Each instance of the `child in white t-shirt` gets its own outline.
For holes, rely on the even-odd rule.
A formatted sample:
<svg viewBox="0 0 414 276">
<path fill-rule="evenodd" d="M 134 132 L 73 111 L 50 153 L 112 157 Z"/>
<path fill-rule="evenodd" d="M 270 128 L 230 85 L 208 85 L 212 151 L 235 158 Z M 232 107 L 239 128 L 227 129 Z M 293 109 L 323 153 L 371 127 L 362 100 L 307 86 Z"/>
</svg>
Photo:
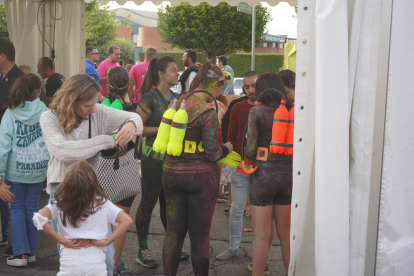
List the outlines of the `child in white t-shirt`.
<svg viewBox="0 0 414 276">
<path fill-rule="evenodd" d="M 105 248 L 127 231 L 133 222 L 129 215 L 124 212 L 108 200 L 98 180 L 93 167 L 85 161 L 78 161 L 69 167 L 65 174 L 65 178 L 59 185 L 55 193 L 55 200 L 42 209 L 39 213 L 34 214 L 33 220 L 38 230 L 41 230 L 56 242 L 61 244 L 60 270 L 57 276 L 72 275 L 91 275 L 107 276 L 107 271 L 105 261 Z M 52 219 L 56 220 L 58 225 L 58 234 L 47 221 Z M 116 227 L 112 233 L 108 238 L 108 222 Z"/>
</svg>

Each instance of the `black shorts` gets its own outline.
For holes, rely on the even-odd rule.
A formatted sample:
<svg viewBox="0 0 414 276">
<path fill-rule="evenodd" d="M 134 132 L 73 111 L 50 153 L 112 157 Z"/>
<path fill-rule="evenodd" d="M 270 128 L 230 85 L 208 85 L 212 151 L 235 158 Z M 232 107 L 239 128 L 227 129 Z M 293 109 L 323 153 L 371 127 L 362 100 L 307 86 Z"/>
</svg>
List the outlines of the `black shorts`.
<svg viewBox="0 0 414 276">
<path fill-rule="evenodd" d="M 291 160 L 278 160 L 276 161 L 256 161 L 254 165 L 259 167 L 251 176 L 251 186 L 249 196 L 250 194 L 250 204 L 254 206 L 288 205 L 291 205 L 292 187 L 293 180 L 292 175 L 293 168 Z"/>
<path fill-rule="evenodd" d="M 136 196 L 136 195 L 132 196 L 131 196 L 115 203 L 117 205 L 124 207 L 129 207 L 127 208 L 131 207 L 134 200 Z"/>
</svg>

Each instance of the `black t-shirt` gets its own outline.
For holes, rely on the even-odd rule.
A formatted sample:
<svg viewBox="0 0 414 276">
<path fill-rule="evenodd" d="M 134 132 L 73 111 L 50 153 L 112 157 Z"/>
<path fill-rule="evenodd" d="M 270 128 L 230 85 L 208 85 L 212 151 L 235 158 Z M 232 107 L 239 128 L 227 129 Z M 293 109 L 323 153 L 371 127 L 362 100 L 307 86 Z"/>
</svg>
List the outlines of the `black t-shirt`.
<svg viewBox="0 0 414 276">
<path fill-rule="evenodd" d="M 0 123 L 3 116 L 6 110 L 7 109 L 2 107 L 6 101 L 8 97 L 8 91 L 11 87 L 14 81 L 20 76 L 24 75 L 23 71 L 18 68 L 16 64 L 10 70 L 4 77 L 0 75 Z"/>
<path fill-rule="evenodd" d="M 46 97 L 54 97 L 54 96 L 56 92 L 62 85 L 64 81 L 66 81 L 65 77 L 62 75 L 58 73 L 56 73 L 49 77 L 45 84 L 46 93 Z"/>
<path fill-rule="evenodd" d="M 46 95 L 45 91 L 43 87 L 41 87 L 41 93 L 39 97 L 42 102 L 46 104 Z"/>
<path fill-rule="evenodd" d="M 141 98 L 139 102 L 139 106 L 147 108 L 151 111 L 151 115 L 147 121 L 146 120 L 145 126 L 150 127 L 159 127 L 162 118 L 164 113 L 168 108 L 170 101 L 176 96 L 170 89 L 170 100 L 166 100 L 160 91 L 156 87 L 150 91 L 144 94 Z M 155 135 L 146 137 L 146 145 L 152 147 L 157 135 Z"/>
</svg>

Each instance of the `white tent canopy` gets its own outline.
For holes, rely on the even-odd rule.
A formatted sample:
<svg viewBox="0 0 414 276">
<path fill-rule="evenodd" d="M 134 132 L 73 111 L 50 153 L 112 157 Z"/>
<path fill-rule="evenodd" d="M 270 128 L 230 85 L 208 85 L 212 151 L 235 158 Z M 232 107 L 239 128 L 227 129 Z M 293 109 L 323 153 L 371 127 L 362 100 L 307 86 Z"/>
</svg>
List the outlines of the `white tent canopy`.
<svg viewBox="0 0 414 276">
<path fill-rule="evenodd" d="M 413 218 L 409 210 L 414 208 L 413 194 L 414 162 L 413 94 L 414 80 L 410 75 L 414 57 L 411 48 L 414 39 L 409 32 L 414 20 L 410 13 L 414 8 L 414 0 L 300 0 L 287 2 L 298 7 L 298 23 L 296 117 L 294 157 L 294 185 L 292 203 L 291 236 L 291 260 L 289 275 L 312 276 L 413 275 L 414 264 L 411 260 L 414 252 Z M 85 27 L 84 0 L 59 0 L 63 3 L 56 6 L 58 16 L 63 18 L 59 23 L 51 19 L 48 5 L 41 9 L 39 24 L 48 42 L 52 41 L 55 33 L 56 69 L 67 77 L 84 71 Z M 38 58 L 51 55 L 37 29 L 37 17 L 38 1 L 26 0 L 5 0 L 9 34 L 16 47 L 17 64 L 29 64 L 34 71 Z M 256 5 L 259 1 L 245 1 L 251 5 Z M 278 5 L 277 1 L 268 1 L 269 5 Z M 235 5 L 239 2 L 230 0 L 229 5 Z M 169 1 L 175 6 L 182 1 Z M 108 0 L 98 0 L 103 4 L 108 4 Z M 203 1 L 191 1 L 192 6 Z M 208 2 L 215 6 L 219 1 Z M 133 1 L 139 5 L 145 1 Z M 127 1 L 116 1 L 122 5 Z"/>
<path fill-rule="evenodd" d="M 120 5 L 124 5 L 127 2 L 133 2 L 137 5 L 141 5 L 148 0 L 139 0 L 141 1 L 135 0 L 132 1 L 128 0 L 118 0 L 114 1 L 110 0 L 96 0 L 102 4 L 107 4 L 110 2 L 115 2 Z M 179 5 L 183 2 L 189 2 L 191 5 L 196 6 L 203 2 L 207 2 L 207 1 L 204 0 L 187 1 L 179 0 L 170 0 L 171 5 L 175 6 Z M 274 0 L 272 1 L 264 1 L 267 3 L 271 6 L 275 6 L 281 2 L 286 2 L 291 5 L 297 5 L 298 1 L 296 0 Z M 233 6 L 237 6 L 241 1 L 238 0 L 229 0 L 231 1 L 226 1 L 229 5 Z M 254 1 L 242 1 L 248 4 L 252 6 L 254 6 L 263 1 L 256 1 L 252 0 Z M 215 6 L 221 2 L 224 2 L 222 1 L 212 0 L 214 1 L 208 1 L 210 5 Z M 150 1 L 155 5 L 161 5 L 164 1 L 160 0 L 162 1 Z M 85 2 L 89 2 L 92 0 L 88 0 Z"/>
</svg>

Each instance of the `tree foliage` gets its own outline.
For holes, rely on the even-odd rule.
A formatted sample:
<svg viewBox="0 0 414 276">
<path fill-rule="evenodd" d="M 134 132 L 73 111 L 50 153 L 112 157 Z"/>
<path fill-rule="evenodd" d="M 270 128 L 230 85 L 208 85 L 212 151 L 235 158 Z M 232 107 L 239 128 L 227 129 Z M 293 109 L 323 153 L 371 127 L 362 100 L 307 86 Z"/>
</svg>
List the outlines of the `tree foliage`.
<svg viewBox="0 0 414 276">
<path fill-rule="evenodd" d="M 205 53 L 209 60 L 215 62 L 215 57 L 219 54 L 230 54 L 238 50 L 246 52 L 251 52 L 252 39 L 252 15 L 236 11 L 237 7 L 231 6 L 224 2 L 219 3 L 216 7 L 204 2 L 197 6 L 191 6 L 188 2 L 184 2 L 178 6 L 174 6 L 168 5 L 158 10 L 158 24 L 157 28 L 160 34 L 161 41 L 166 43 L 171 44 L 171 48 L 190 49 L 197 50 Z M 263 35 L 265 32 L 267 23 L 272 19 L 268 9 L 260 4 L 256 7 L 256 48 L 264 42 Z"/>
<path fill-rule="evenodd" d="M 86 47 L 91 46 L 97 47 L 98 49 L 102 47 L 107 48 L 108 44 L 112 41 L 117 37 L 117 27 L 125 27 L 120 21 L 115 18 L 115 11 L 109 10 L 109 7 L 105 7 L 100 4 L 96 0 L 89 3 L 85 3 L 86 23 L 86 38 L 85 36 Z"/>
<path fill-rule="evenodd" d="M 6 16 L 5 11 L 5 7 L 4 5 L 0 5 L 0 38 L 4 38 L 9 40 L 9 35 L 7 27 Z"/>
</svg>

